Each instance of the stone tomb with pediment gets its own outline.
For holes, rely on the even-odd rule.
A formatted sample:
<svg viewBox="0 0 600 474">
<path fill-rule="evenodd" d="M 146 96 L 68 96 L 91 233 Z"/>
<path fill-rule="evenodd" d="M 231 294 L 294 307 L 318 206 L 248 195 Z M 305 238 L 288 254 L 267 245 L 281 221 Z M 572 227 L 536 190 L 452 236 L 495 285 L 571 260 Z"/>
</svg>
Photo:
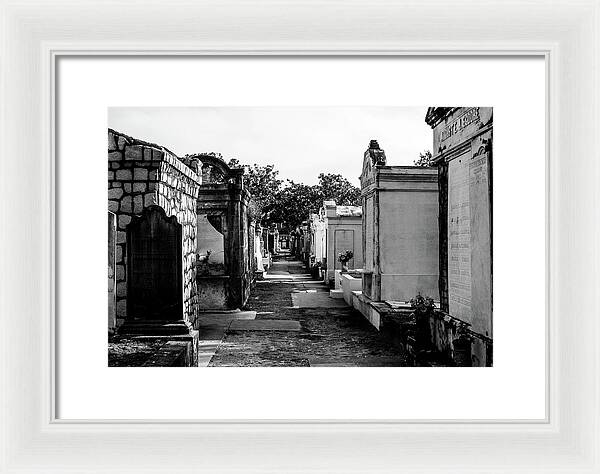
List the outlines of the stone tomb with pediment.
<svg viewBox="0 0 600 474">
<path fill-rule="evenodd" d="M 199 188 L 196 206 L 197 222 L 197 246 L 196 279 L 200 311 L 219 311 L 239 309 L 245 305 L 256 277 L 257 263 L 255 245 L 255 223 L 251 213 L 251 195 L 245 187 L 242 168 L 230 168 L 218 153 L 187 155 L 183 160 L 202 177 L 202 183 Z"/>
<path fill-rule="evenodd" d="M 372 140 L 363 156 L 363 170 L 361 176 L 361 186 L 364 264 L 362 293 L 354 296 L 353 303 L 378 330 L 381 323 L 381 309 L 405 305 L 418 294 L 438 300 L 438 189 L 436 169 L 410 166 L 388 166 L 386 156 L 376 140 Z"/>
<path fill-rule="evenodd" d="M 349 270 L 362 269 L 363 263 L 362 232 L 362 208 L 355 206 L 339 206 L 333 201 L 325 201 L 323 205 L 323 224 L 325 231 L 325 241 L 326 269 L 325 280 L 330 286 L 334 286 L 334 281 L 335 271 L 342 271 L 342 264 L 338 258 L 341 253 L 348 251 L 353 252 L 353 257 L 348 261 L 347 266 Z"/>
</svg>

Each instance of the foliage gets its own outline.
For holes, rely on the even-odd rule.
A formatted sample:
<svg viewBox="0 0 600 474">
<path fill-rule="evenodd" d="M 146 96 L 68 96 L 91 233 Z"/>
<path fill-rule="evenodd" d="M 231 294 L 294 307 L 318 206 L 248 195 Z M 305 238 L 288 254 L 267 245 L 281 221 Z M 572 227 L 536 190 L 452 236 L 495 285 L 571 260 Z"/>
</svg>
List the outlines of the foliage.
<svg viewBox="0 0 600 474">
<path fill-rule="evenodd" d="M 360 189 L 353 185 L 345 178 L 339 174 L 327 174 L 321 173 L 319 176 L 319 186 L 322 197 L 322 201 L 327 200 L 331 200 L 335 201 L 337 205 L 341 205 L 360 206 Z"/>
<path fill-rule="evenodd" d="M 433 166 L 432 161 L 433 159 L 431 151 L 427 150 L 423 151 L 425 152 L 419 153 L 419 159 L 414 161 L 414 165 L 416 166 L 428 168 Z"/>
<path fill-rule="evenodd" d="M 423 296 L 419 293 L 416 297 L 410 300 L 410 304 L 417 314 L 428 314 L 429 312 L 433 311 L 435 307 L 433 298 L 427 296 Z"/>
<path fill-rule="evenodd" d="M 319 207 L 320 193 L 318 187 L 295 182 L 291 180 L 287 180 L 286 185 L 279 191 L 276 204 L 270 217 L 273 222 L 278 222 L 282 223 L 284 228 L 289 229 L 293 229 L 301 225 L 308 217 L 310 213 L 317 212 Z"/>
<path fill-rule="evenodd" d="M 244 168 L 244 182 L 254 201 L 253 213 L 263 226 L 268 226 L 274 223 L 279 223 L 283 224 L 283 230 L 290 231 L 302 225 L 311 213 L 317 213 L 325 200 L 333 200 L 338 205 L 360 205 L 360 189 L 353 185 L 340 174 L 318 174 L 319 184 L 315 185 L 308 185 L 290 180 L 284 181 L 278 178 L 279 172 L 271 165 L 243 165 L 236 159 L 231 159 L 228 164 L 231 168 Z"/>
<path fill-rule="evenodd" d="M 252 208 L 252 213 L 255 218 L 261 222 L 269 221 L 269 215 L 276 206 L 278 197 L 283 181 L 278 178 L 278 172 L 273 165 L 267 165 L 263 166 L 255 164 L 251 166 L 242 164 L 236 159 L 230 159 L 228 165 L 232 168 L 244 168 L 244 180 L 245 186 L 252 196 L 253 203 Z"/>
<path fill-rule="evenodd" d="M 346 264 L 347 262 L 353 258 L 353 251 L 349 250 L 345 250 L 347 251 L 341 252 L 338 256 L 338 261 L 342 263 L 342 264 Z"/>
</svg>

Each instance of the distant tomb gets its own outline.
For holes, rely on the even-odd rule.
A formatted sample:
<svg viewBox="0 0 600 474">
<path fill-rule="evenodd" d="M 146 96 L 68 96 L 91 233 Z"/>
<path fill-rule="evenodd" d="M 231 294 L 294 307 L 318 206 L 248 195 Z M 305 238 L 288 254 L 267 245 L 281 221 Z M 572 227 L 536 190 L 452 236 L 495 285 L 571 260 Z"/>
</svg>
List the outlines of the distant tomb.
<svg viewBox="0 0 600 474">
<path fill-rule="evenodd" d="M 326 237 L 325 242 L 325 246 L 327 267 L 325 281 L 332 285 L 336 270 L 342 270 L 342 264 L 339 259 L 339 255 L 347 251 L 352 252 L 353 256 L 347 263 L 348 269 L 360 269 L 363 265 L 362 234 L 362 208 L 355 206 L 342 206 L 338 205 L 333 201 L 325 201 L 323 208 L 324 224 Z"/>
</svg>

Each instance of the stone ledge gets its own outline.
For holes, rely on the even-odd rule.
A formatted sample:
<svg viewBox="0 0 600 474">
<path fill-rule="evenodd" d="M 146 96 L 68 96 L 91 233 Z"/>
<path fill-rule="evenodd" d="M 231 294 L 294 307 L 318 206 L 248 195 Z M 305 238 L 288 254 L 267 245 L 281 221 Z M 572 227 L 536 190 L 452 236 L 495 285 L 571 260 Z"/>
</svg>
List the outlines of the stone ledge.
<svg viewBox="0 0 600 474">
<path fill-rule="evenodd" d="M 169 341 L 161 346 L 141 367 L 187 367 L 191 366 L 191 361 L 192 357 L 190 357 L 192 343 L 184 341 Z"/>
</svg>

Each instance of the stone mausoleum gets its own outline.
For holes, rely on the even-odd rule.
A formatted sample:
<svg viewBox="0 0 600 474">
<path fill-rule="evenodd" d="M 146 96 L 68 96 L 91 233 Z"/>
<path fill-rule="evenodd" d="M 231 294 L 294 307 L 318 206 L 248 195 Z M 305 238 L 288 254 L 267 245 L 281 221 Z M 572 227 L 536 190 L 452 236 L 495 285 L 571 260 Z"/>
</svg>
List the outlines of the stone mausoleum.
<svg viewBox="0 0 600 474">
<path fill-rule="evenodd" d="M 388 166 L 386 156 L 376 140 L 372 140 L 364 154 L 361 178 L 361 186 L 364 265 L 362 284 L 362 293 L 358 292 L 354 295 L 353 304 L 376 328 L 380 328 L 382 314 L 396 308 L 407 308 L 409 300 L 419 294 L 438 299 L 438 189 L 436 169 L 411 166 Z"/>
<path fill-rule="evenodd" d="M 310 215 L 307 228 L 307 241 L 309 245 L 310 266 L 318 265 L 322 268 L 323 278 L 330 286 L 334 286 L 334 279 L 336 271 L 341 271 L 342 265 L 337 256 L 346 251 L 351 251 L 354 256 L 347 262 L 348 269 L 361 269 L 363 264 L 362 233 L 362 208 L 355 206 L 339 206 L 333 201 L 324 201 L 319 213 Z"/>
<path fill-rule="evenodd" d="M 199 188 L 196 210 L 197 214 L 197 269 L 196 276 L 199 307 L 201 311 L 229 310 L 241 308 L 247 301 L 255 276 L 257 265 L 255 254 L 255 224 L 250 213 L 251 196 L 244 185 L 243 168 L 230 168 L 219 154 L 210 154 L 187 155 L 182 160 L 202 176 L 202 183 Z"/>
<path fill-rule="evenodd" d="M 174 154 L 164 147 L 139 140 L 109 129 L 108 134 L 108 210 L 114 214 L 116 219 L 115 272 L 116 291 L 115 322 L 123 333 L 146 333 L 150 332 L 187 333 L 192 327 L 198 315 L 198 294 L 195 280 L 196 242 L 196 206 L 201 179 L 196 172 L 187 166 Z M 158 288 L 150 284 L 152 273 L 161 277 L 154 282 Z"/>
<path fill-rule="evenodd" d="M 441 312 L 444 316 L 445 331 L 439 331 L 449 335 L 440 344 L 445 350 L 464 361 L 465 365 L 482 366 L 492 366 L 493 333 L 492 314 L 492 165 L 493 113 L 492 107 L 429 107 L 424 121 L 433 129 L 433 156 L 438 172 L 439 196 L 439 281 Z"/>
<path fill-rule="evenodd" d="M 156 365 L 196 365 L 198 334 L 195 328 L 200 311 L 216 311 L 240 308 L 247 301 L 257 266 L 254 224 L 249 211 L 250 196 L 243 183 L 243 170 L 229 168 L 221 158 L 214 154 L 193 155 L 180 158 L 164 147 L 130 137 L 122 133 L 108 129 L 108 332 L 116 332 L 120 336 L 164 339 L 165 345 L 154 359 Z"/>
</svg>

